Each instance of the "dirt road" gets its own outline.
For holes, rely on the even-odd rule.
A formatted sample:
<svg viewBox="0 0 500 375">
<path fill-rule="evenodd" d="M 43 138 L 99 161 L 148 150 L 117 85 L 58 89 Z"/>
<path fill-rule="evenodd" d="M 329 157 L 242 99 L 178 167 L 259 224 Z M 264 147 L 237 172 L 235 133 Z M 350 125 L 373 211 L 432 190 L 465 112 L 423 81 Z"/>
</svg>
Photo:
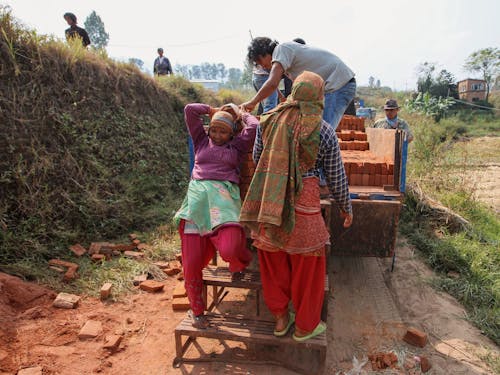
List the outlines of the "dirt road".
<svg viewBox="0 0 500 375">
<path fill-rule="evenodd" d="M 78 308 L 73 310 L 56 309 L 50 306 L 55 294 L 48 290 L 7 275 L 0 275 L 0 374 L 15 374 L 19 369 L 40 366 L 45 374 L 132 374 L 136 375 L 185 374 L 297 374 L 285 367 L 270 364 L 280 359 L 303 368 L 314 368 L 314 360 L 307 353 L 290 355 L 280 349 L 247 347 L 237 343 L 223 343 L 213 340 L 198 340 L 198 347 L 192 346 L 187 355 L 197 357 L 199 349 L 208 355 L 222 353 L 222 362 L 185 364 L 178 369 L 171 367 L 175 349 L 173 331 L 185 313 L 172 311 L 171 305 L 173 288 L 178 281 L 174 278 L 166 279 L 164 292 L 154 294 L 139 292 L 117 302 L 102 302 L 93 298 L 83 298 Z M 393 351 L 398 357 L 399 369 L 385 370 L 384 374 L 419 374 L 418 366 L 410 368 L 415 356 L 426 356 L 432 365 L 429 374 L 492 374 L 484 358 L 500 355 L 499 349 L 466 320 L 463 308 L 452 298 L 431 288 L 428 283 L 433 275 L 403 240 L 398 243 L 395 270 L 390 272 L 390 259 L 362 258 L 332 258 L 330 279 L 334 288 L 329 302 L 327 374 L 343 374 L 351 370 L 354 356 L 360 360 L 369 354 Z M 222 312 L 254 312 L 254 295 L 232 289 L 219 307 Z M 430 342 L 422 349 L 406 344 L 401 339 L 409 325 L 427 332 Z M 104 330 L 96 339 L 78 340 L 78 332 L 87 320 L 99 320 Z M 111 354 L 103 349 L 104 337 L 110 333 L 124 336 L 118 352 Z M 363 367 L 367 374 L 373 373 L 369 362 Z M 231 359 L 240 359 L 242 363 L 231 363 Z"/>
</svg>

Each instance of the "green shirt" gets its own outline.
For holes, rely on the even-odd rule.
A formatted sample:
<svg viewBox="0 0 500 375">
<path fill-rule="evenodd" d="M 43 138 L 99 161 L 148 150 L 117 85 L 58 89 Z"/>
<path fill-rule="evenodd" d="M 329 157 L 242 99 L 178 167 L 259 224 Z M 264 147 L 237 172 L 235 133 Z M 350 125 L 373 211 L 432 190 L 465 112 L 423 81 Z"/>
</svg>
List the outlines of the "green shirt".
<svg viewBox="0 0 500 375">
<path fill-rule="evenodd" d="M 394 129 L 392 130 L 400 129 L 406 132 L 408 136 L 408 140 L 410 141 L 413 139 L 413 135 L 410 129 L 408 124 L 405 120 L 398 118 L 397 125 L 395 128 L 388 123 L 387 118 L 377 120 L 374 124 L 373 128 Z"/>
</svg>

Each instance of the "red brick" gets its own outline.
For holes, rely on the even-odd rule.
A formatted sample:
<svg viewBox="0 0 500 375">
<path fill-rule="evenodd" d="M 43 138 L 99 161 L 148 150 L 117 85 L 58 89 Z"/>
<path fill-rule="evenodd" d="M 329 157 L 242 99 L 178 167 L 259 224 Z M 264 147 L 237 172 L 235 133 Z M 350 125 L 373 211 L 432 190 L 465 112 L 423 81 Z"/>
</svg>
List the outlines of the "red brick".
<svg viewBox="0 0 500 375">
<path fill-rule="evenodd" d="M 160 261 L 158 262 L 152 263 L 156 266 L 161 269 L 168 268 L 169 266 L 169 262 Z"/>
<path fill-rule="evenodd" d="M 66 273 L 64 275 L 63 280 L 66 282 L 68 282 L 76 278 L 77 276 L 76 271 L 77 273 L 78 265 L 71 267 L 68 268 Z"/>
<path fill-rule="evenodd" d="M 118 350 L 121 342 L 123 338 L 123 336 L 119 335 L 107 335 L 105 339 L 105 344 L 104 342 L 103 348 L 112 352 L 114 352 Z"/>
<path fill-rule="evenodd" d="M 112 287 L 112 283 L 109 282 L 104 284 L 103 285 L 100 290 L 100 298 L 101 300 L 105 300 L 110 297 Z"/>
<path fill-rule="evenodd" d="M 388 173 L 387 165 L 386 163 L 382 163 L 381 166 L 381 174 L 383 175 L 387 175 Z"/>
<path fill-rule="evenodd" d="M 159 292 L 163 290 L 164 286 L 164 284 L 160 282 L 153 280 L 147 280 L 145 281 L 144 281 L 139 284 L 139 288 L 147 292 Z"/>
<path fill-rule="evenodd" d="M 169 276 L 173 276 L 181 272 L 182 271 L 181 268 L 177 267 L 168 267 L 170 268 L 163 269 L 164 273 L 165 273 Z"/>
<path fill-rule="evenodd" d="M 180 282 L 176 284 L 176 285 L 173 292 L 173 298 L 176 298 L 187 297 L 187 294 L 185 288 L 184 283 Z"/>
<path fill-rule="evenodd" d="M 368 162 L 364 162 L 363 165 L 363 174 L 371 174 L 372 172 L 372 163 Z"/>
<path fill-rule="evenodd" d="M 79 296 L 72 294 L 62 292 L 57 295 L 57 296 L 52 305 L 55 307 L 59 308 L 63 308 L 70 309 L 76 308 L 80 300 L 80 296 Z"/>
<path fill-rule="evenodd" d="M 135 276 L 133 280 L 133 285 L 136 286 L 140 285 L 143 282 L 147 280 L 147 274 L 141 274 L 143 275 Z"/>
<path fill-rule="evenodd" d="M 389 175 L 394 174 L 394 164 L 390 163 L 387 164 L 388 169 L 388 173 Z"/>
<path fill-rule="evenodd" d="M 432 366 L 427 357 L 422 356 L 421 355 L 420 360 L 421 371 L 424 373 L 428 372 L 431 368 Z"/>
<path fill-rule="evenodd" d="M 78 334 L 78 338 L 81 340 L 89 339 L 94 338 L 98 336 L 102 333 L 102 323 L 99 321 L 92 320 L 88 320 L 81 329 L 79 333 Z"/>
<path fill-rule="evenodd" d="M 106 255 L 102 254 L 94 253 L 96 254 L 92 254 L 91 259 L 95 262 L 102 261 L 106 259 Z"/>
<path fill-rule="evenodd" d="M 172 300 L 172 307 L 174 311 L 182 311 L 189 310 L 190 308 L 190 306 L 189 301 L 187 297 L 182 297 L 184 298 L 177 298 Z"/>
<path fill-rule="evenodd" d="M 382 186 L 382 185 L 381 181 L 382 177 L 380 174 L 376 174 L 375 176 L 374 183 L 375 186 Z"/>
<path fill-rule="evenodd" d="M 141 251 L 147 250 L 151 250 L 151 246 L 145 243 L 141 243 L 137 245 L 137 249 Z"/>
<path fill-rule="evenodd" d="M 86 253 L 88 251 L 80 244 L 76 244 L 69 247 L 69 248 L 76 256 L 80 257 Z"/>
<path fill-rule="evenodd" d="M 375 186 L 375 176 L 374 174 L 370 174 L 369 177 L 369 186 Z"/>
<path fill-rule="evenodd" d="M 89 255 L 99 253 L 102 246 L 107 246 L 114 245 L 107 242 L 92 242 L 90 246 L 88 252 Z"/>
<path fill-rule="evenodd" d="M 139 259 L 144 257 L 144 253 L 135 251 L 125 251 L 123 254 L 125 257 L 135 259 Z"/>
<path fill-rule="evenodd" d="M 409 327 L 403 339 L 404 341 L 412 345 L 416 346 L 423 347 L 426 345 L 427 341 L 427 334 L 415 328 L 411 327 L 410 329 Z"/>
<path fill-rule="evenodd" d="M 360 186 L 362 183 L 362 175 L 358 174 L 351 174 L 352 181 L 352 185 L 355 186 Z"/>
<path fill-rule="evenodd" d="M 394 175 L 388 175 L 388 185 L 394 185 Z"/>
<path fill-rule="evenodd" d="M 388 185 L 388 176 L 386 175 L 381 175 L 381 186 Z"/>
<path fill-rule="evenodd" d="M 52 259 L 48 261 L 49 265 L 66 267 L 69 268 L 78 268 L 78 264 L 71 262 L 65 261 L 58 259 Z"/>
<path fill-rule="evenodd" d="M 369 175 L 367 174 L 363 174 L 362 177 L 362 186 L 369 186 Z"/>
</svg>

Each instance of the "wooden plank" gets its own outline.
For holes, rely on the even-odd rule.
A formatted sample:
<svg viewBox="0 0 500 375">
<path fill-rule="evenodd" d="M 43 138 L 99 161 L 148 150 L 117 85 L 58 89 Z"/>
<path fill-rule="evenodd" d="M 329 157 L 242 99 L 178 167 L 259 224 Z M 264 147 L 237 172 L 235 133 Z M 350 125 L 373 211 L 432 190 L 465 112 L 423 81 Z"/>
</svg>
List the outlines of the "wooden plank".
<svg viewBox="0 0 500 375">
<path fill-rule="evenodd" d="M 390 129 L 366 128 L 367 139 L 369 143 L 370 151 L 373 154 L 378 157 L 383 157 L 390 161 L 394 162 L 395 158 L 394 150 L 396 130 Z"/>
<path fill-rule="evenodd" d="M 192 318 L 188 316 L 179 324 L 175 331 L 176 335 L 186 335 L 192 337 L 202 337 L 223 340 L 241 341 L 247 343 L 252 343 L 272 345 L 301 345 L 308 348 L 315 349 L 325 349 L 327 344 L 326 337 L 326 332 L 302 343 L 297 342 L 289 335 L 284 337 L 278 338 L 273 334 L 275 323 L 270 321 L 250 319 L 246 319 L 241 316 L 225 316 L 210 313 L 206 315 L 210 325 L 207 329 L 203 330 L 192 327 Z"/>
<path fill-rule="evenodd" d="M 394 255 L 395 244 L 400 211 L 402 203 L 398 201 L 352 200 L 354 220 L 352 226 L 348 229 L 343 228 L 343 221 L 336 206 L 332 206 L 331 241 L 332 241 L 331 252 L 335 255 L 366 256 L 388 257 Z"/>
<path fill-rule="evenodd" d="M 246 270 L 244 271 L 242 279 L 236 281 L 232 281 L 232 275 L 227 267 L 218 267 L 208 265 L 203 271 L 203 276 L 204 284 L 225 287 L 229 287 L 249 289 L 261 289 L 260 273 L 256 271 Z"/>
</svg>

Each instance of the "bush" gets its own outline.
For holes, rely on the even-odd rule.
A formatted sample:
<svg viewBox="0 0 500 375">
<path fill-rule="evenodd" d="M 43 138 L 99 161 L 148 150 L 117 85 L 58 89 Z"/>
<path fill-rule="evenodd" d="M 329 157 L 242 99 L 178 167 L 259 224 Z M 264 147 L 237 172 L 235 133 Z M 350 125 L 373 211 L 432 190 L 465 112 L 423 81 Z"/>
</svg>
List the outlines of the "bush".
<svg viewBox="0 0 500 375">
<path fill-rule="evenodd" d="M 84 50 L 79 43 L 64 44 L 19 27 L 7 8 L 0 8 L 0 96 L 2 103 L 0 116 L 0 267 L 27 259 L 41 260 L 56 256 L 64 256 L 70 243 L 120 238 L 131 230 L 146 230 L 168 222 L 182 199 L 188 180 L 187 132 L 183 120 L 183 101 L 202 98 L 206 93 L 186 84 L 183 88 L 189 95 L 176 97 L 176 92 L 167 91 L 132 65 L 114 62 L 104 55 Z"/>
</svg>

